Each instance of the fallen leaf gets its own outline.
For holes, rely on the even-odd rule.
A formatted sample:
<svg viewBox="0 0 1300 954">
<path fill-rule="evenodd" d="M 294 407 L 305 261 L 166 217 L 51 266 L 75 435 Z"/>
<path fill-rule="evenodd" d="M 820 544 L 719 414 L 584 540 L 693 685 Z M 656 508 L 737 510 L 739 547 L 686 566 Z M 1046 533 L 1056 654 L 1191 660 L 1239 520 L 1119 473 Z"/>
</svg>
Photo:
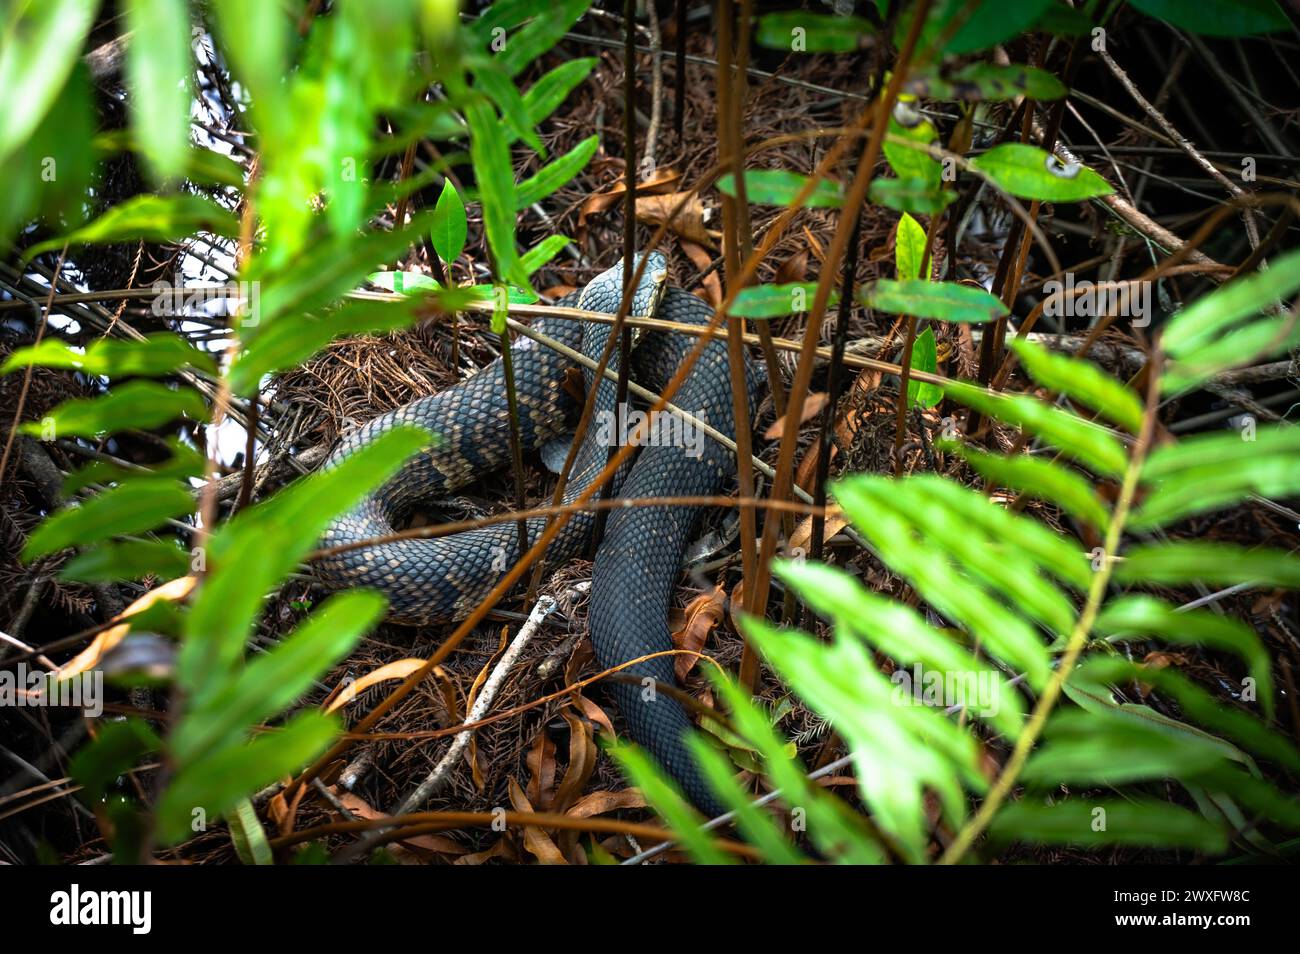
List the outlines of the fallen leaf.
<svg viewBox="0 0 1300 954">
<path fill-rule="evenodd" d="M 620 177 L 608 190 L 589 196 L 580 206 L 578 222 L 580 228 L 585 227 L 588 216 L 601 213 L 615 205 L 626 192 L 626 177 Z M 658 170 L 648 179 L 637 183 L 636 190 L 638 195 L 655 194 L 671 191 L 681 179 L 681 174 L 668 166 Z"/>
<path fill-rule="evenodd" d="M 526 763 L 530 773 L 530 779 L 527 793 L 531 802 L 541 810 L 548 810 L 551 806 L 555 788 L 555 779 L 557 770 L 555 745 L 543 727 L 538 733 L 526 756 Z"/>
<path fill-rule="evenodd" d="M 98 634 L 88 647 L 72 659 L 53 672 L 59 680 L 73 677 L 93 668 L 107 652 L 119 644 L 130 631 L 130 623 L 122 622 Z M 134 601 L 122 612 L 113 618 L 114 621 L 125 620 L 144 611 L 159 601 L 177 602 L 187 597 L 197 584 L 197 576 L 186 576 L 167 582 L 146 593 Z"/>
<path fill-rule="evenodd" d="M 823 411 L 830 396 L 825 392 L 809 392 L 805 398 L 800 409 L 799 424 L 804 424 Z M 790 418 L 793 409 L 787 408 L 785 415 L 775 421 L 764 434 L 766 440 L 780 440 L 784 432 L 786 420 Z"/>
<path fill-rule="evenodd" d="M 597 761 L 597 751 L 590 724 L 569 709 L 560 712 L 570 728 L 568 764 L 563 778 L 556 790 L 550 807 L 553 811 L 564 813 L 576 802 L 595 769 Z"/>
<path fill-rule="evenodd" d="M 534 825 L 524 825 L 522 829 L 524 848 L 543 864 L 565 865 L 567 862 L 559 848 L 546 832 Z M 509 795 L 514 810 L 521 813 L 530 813 L 534 811 L 523 790 L 512 776 L 508 781 Z"/>
<path fill-rule="evenodd" d="M 805 555 L 811 546 L 813 517 L 809 516 L 802 520 L 791 535 L 787 548 L 791 555 L 798 556 Z M 830 506 L 825 518 L 822 542 L 826 543 L 848 525 L 849 521 L 838 507 Z"/>
<path fill-rule="evenodd" d="M 595 817 L 615 810 L 647 807 L 647 803 L 638 789 L 629 788 L 618 792 L 602 791 L 591 793 L 574 804 L 566 814 L 572 817 L 581 818 Z"/>
<path fill-rule="evenodd" d="M 656 227 L 667 223 L 669 229 L 682 238 L 709 248 L 714 248 L 722 233 L 707 229 L 704 223 L 705 205 L 696 193 L 671 193 L 666 195 L 639 196 L 636 201 L 636 216 L 638 221 Z"/>
<path fill-rule="evenodd" d="M 385 681 L 404 679 L 423 665 L 425 660 L 414 658 L 405 658 L 379 667 L 357 679 L 338 687 L 326 707 L 326 712 L 333 712 L 352 701 L 369 688 Z"/>
<path fill-rule="evenodd" d="M 680 683 L 695 666 L 701 657 L 692 654 L 702 651 L 712 630 L 722 621 L 726 598 L 724 589 L 719 584 L 711 592 L 699 594 L 683 610 L 683 624 L 671 634 L 674 648 L 691 652 L 674 657 L 675 675 Z"/>
<path fill-rule="evenodd" d="M 715 269 L 705 277 L 701 288 L 694 293 L 715 308 L 722 302 L 722 289 L 720 279 Z M 713 263 L 713 256 L 707 249 L 698 244 L 683 239 L 679 246 L 701 273 L 705 272 Z"/>
<path fill-rule="evenodd" d="M 774 280 L 774 284 L 787 284 L 806 280 L 809 255 L 807 249 L 801 249 L 800 251 L 786 259 L 777 270 Z"/>
</svg>

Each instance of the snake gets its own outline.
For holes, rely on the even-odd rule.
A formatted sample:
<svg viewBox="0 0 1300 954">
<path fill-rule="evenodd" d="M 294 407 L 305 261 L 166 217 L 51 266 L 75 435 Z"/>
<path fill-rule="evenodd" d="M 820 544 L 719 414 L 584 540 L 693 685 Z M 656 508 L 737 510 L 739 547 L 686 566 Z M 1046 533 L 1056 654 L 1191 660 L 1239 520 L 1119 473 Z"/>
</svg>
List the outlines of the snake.
<svg viewBox="0 0 1300 954">
<path fill-rule="evenodd" d="M 329 468 L 396 426 L 417 424 L 436 435 L 432 446 L 407 461 L 385 485 L 325 529 L 322 548 L 351 547 L 317 559 L 314 573 L 327 588 L 368 587 L 387 596 L 390 622 L 427 626 L 463 619 L 490 593 L 519 556 L 518 522 L 484 526 L 441 537 L 381 542 L 417 504 L 443 496 L 512 461 L 511 430 L 504 361 L 499 357 L 453 387 L 386 412 L 341 438 L 322 466 Z M 612 682 L 610 689 L 631 738 L 647 751 L 696 807 L 711 818 L 725 811 L 701 776 L 685 742 L 693 723 L 677 700 L 656 687 L 676 685 L 671 653 L 625 666 L 630 660 L 673 649 L 668 617 L 684 553 L 703 508 L 650 505 L 611 509 L 594 554 L 588 616 L 589 634 L 599 666 L 632 676 Z M 734 452 L 702 434 L 700 441 L 649 440 L 610 479 L 610 495 L 628 499 L 716 494 L 736 475 Z M 522 336 L 511 346 L 519 443 L 526 452 L 563 437 L 579 406 L 564 381 L 576 363 L 559 351 Z M 735 430 L 730 362 L 725 344 L 715 338 L 707 344 L 674 397 L 674 404 L 731 439 Z M 592 423 L 576 453 L 563 502 L 574 503 L 608 464 L 611 440 L 622 440 L 616 383 L 583 366 L 586 394 L 595 390 Z M 668 282 L 667 259 L 658 251 L 647 253 L 641 280 L 631 292 L 630 314 L 690 325 L 708 325 L 714 311 L 704 300 Z M 631 354 L 630 378 L 659 394 L 694 345 L 697 335 L 656 329 L 640 336 Z M 601 357 L 611 333 L 611 324 L 552 316 L 533 322 L 534 331 L 596 361 Z M 557 300 L 556 305 L 615 315 L 623 298 L 622 260 L 578 290 Z M 551 542 L 546 557 L 558 563 L 588 552 L 598 522 L 593 511 L 577 511 Z M 745 357 L 745 384 L 752 418 L 760 380 L 749 356 Z M 545 517 L 526 521 L 529 541 L 543 533 Z M 619 370 L 619 348 L 614 347 L 608 367 Z M 657 433 L 672 436 L 672 427 L 659 427 Z"/>
</svg>

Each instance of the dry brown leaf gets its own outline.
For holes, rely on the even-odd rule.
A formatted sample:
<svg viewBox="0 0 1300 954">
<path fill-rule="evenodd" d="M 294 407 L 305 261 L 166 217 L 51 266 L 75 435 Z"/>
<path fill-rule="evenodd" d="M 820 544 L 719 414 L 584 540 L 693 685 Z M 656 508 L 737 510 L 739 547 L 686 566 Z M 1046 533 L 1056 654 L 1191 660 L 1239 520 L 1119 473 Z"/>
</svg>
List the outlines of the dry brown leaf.
<svg viewBox="0 0 1300 954">
<path fill-rule="evenodd" d="M 130 623 L 122 622 L 98 634 L 88 647 L 68 662 L 58 668 L 54 673 L 57 679 L 71 678 L 95 667 L 106 653 L 120 643 L 130 631 Z M 115 616 L 114 620 L 125 620 L 142 612 L 161 600 L 177 602 L 187 597 L 197 583 L 197 576 L 186 576 L 167 582 L 146 593 L 134 601 L 121 613 Z M 28 690 L 21 690 L 25 695 Z"/>
<path fill-rule="evenodd" d="M 738 613 L 743 610 L 744 604 L 744 580 L 742 578 L 733 589 L 730 596 L 729 607 L 729 611 L 732 625 L 737 632 L 741 632 L 739 622 Z"/>
<path fill-rule="evenodd" d="M 680 683 L 697 664 L 699 657 L 692 654 L 702 651 L 712 630 L 722 621 L 726 597 L 723 587 L 719 585 L 710 592 L 701 594 L 692 600 L 684 609 L 682 626 L 671 634 L 674 648 L 692 652 L 674 657 L 674 668 L 677 679 Z"/>
<path fill-rule="evenodd" d="M 774 284 L 783 284 L 804 281 L 807 275 L 809 255 L 807 249 L 801 249 L 799 252 L 783 261 L 776 273 L 774 280 Z"/>
<path fill-rule="evenodd" d="M 405 658 L 382 666 L 349 683 L 340 685 L 326 707 L 326 712 L 333 712 L 350 702 L 367 689 L 384 681 L 404 679 L 423 665 L 425 660 L 414 658 Z"/>
<path fill-rule="evenodd" d="M 808 516 L 798 524 L 788 543 L 788 550 L 797 552 L 802 551 L 807 552 L 811 545 L 813 517 Z M 849 521 L 838 507 L 828 506 L 828 511 L 825 518 L 822 542 L 827 542 L 848 525 Z"/>
<path fill-rule="evenodd" d="M 802 228 L 803 233 L 807 241 L 809 249 L 820 265 L 824 265 L 825 261 L 825 252 L 823 247 L 819 241 L 811 231 L 805 224 Z"/>
<path fill-rule="evenodd" d="M 618 738 L 611 720 L 601 707 L 585 696 L 579 695 L 575 697 L 575 703 L 585 717 L 600 726 L 614 738 Z"/>
<path fill-rule="evenodd" d="M 563 778 L 556 791 L 550 807 L 553 811 L 565 813 L 581 794 L 596 767 L 597 759 L 597 750 L 592 733 L 591 724 L 567 708 L 560 713 L 569 725 L 570 733 L 568 764 Z"/>
<path fill-rule="evenodd" d="M 574 804 L 566 814 L 572 817 L 581 818 L 593 817 L 622 809 L 648 807 L 645 799 L 637 789 L 629 788 L 618 792 L 602 791 L 590 793 Z"/>
<path fill-rule="evenodd" d="M 516 860 L 513 849 L 508 839 L 502 838 L 489 848 L 482 851 L 463 855 L 453 861 L 453 865 L 477 866 L 495 858 L 500 857 L 510 860 Z"/>
<path fill-rule="evenodd" d="M 636 205 L 636 216 L 638 221 L 655 227 L 668 223 L 669 229 L 682 238 L 709 248 L 714 248 L 722 233 L 707 229 L 704 223 L 704 204 L 698 195 L 690 193 L 671 193 L 664 195 L 637 196 Z"/>
<path fill-rule="evenodd" d="M 626 192 L 626 179 L 621 176 L 609 190 L 588 197 L 582 204 L 579 211 L 579 228 L 585 227 L 588 216 L 601 213 L 615 205 Z M 637 195 L 657 194 L 669 191 L 680 181 L 682 175 L 668 166 L 655 172 L 649 179 L 637 183 Z"/>
<path fill-rule="evenodd" d="M 568 863 L 559 848 L 547 833 L 534 825 L 522 826 L 524 848 L 543 864 L 553 864 L 564 865 Z M 512 776 L 508 781 L 510 800 L 515 811 L 525 813 L 534 811 L 523 790 Z"/>
<path fill-rule="evenodd" d="M 722 289 L 720 280 L 716 270 L 709 273 L 703 281 L 701 288 L 694 293 L 715 308 L 722 302 Z M 684 240 L 679 244 L 682 250 L 702 274 L 711 266 L 713 259 L 712 254 L 705 248 L 698 244 Z"/>
<path fill-rule="evenodd" d="M 538 733 L 526 756 L 526 762 L 530 775 L 527 793 L 531 802 L 541 810 L 549 810 L 555 793 L 555 782 L 557 770 L 555 745 L 543 727 Z"/>
<path fill-rule="evenodd" d="M 823 411 L 830 396 L 825 392 L 809 392 L 805 398 L 800 409 L 799 422 L 801 426 Z M 787 407 L 786 414 L 776 420 L 763 435 L 766 440 L 780 440 L 783 434 L 786 422 L 791 416 L 792 409 Z"/>
</svg>

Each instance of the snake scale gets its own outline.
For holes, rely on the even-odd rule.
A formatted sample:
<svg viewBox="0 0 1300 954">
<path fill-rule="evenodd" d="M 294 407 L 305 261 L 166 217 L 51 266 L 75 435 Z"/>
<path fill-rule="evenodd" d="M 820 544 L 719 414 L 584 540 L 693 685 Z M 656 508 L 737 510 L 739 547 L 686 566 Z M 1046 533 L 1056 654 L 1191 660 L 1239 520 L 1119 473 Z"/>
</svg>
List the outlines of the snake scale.
<svg viewBox="0 0 1300 954">
<path fill-rule="evenodd" d="M 392 534 L 395 523 L 419 501 L 441 496 L 510 461 L 509 419 L 502 361 L 498 359 L 454 387 L 383 414 L 342 439 L 325 464 L 326 468 L 395 426 L 415 423 L 439 436 L 433 448 L 407 462 L 383 488 L 326 529 L 321 546 L 334 547 Z M 595 557 L 589 615 L 590 635 L 600 667 L 609 669 L 635 658 L 672 648 L 667 619 L 684 552 L 701 511 L 697 508 L 644 506 L 611 511 Z M 518 557 L 518 525 L 509 522 L 435 539 L 414 539 L 368 545 L 322 558 L 315 566 L 320 580 L 330 588 L 371 587 L 388 596 L 390 621 L 429 625 L 465 617 L 489 592 Z M 713 816 L 723 811 L 699 774 L 683 740 L 691 722 L 677 701 L 666 693 L 647 691 L 645 679 L 675 685 L 673 656 L 664 656 L 624 669 L 639 682 L 613 682 L 612 691 L 631 736 L 656 759 L 697 807 Z M 613 477 L 612 494 L 627 498 L 714 494 L 735 477 L 734 453 L 706 437 L 692 447 L 662 441 L 645 447 Z M 512 349 L 522 445 L 529 451 L 562 434 L 578 407 L 563 385 L 571 360 L 526 338 L 518 340 Z M 707 345 L 673 402 L 729 437 L 735 436 L 730 374 L 726 346 L 716 339 Z M 707 324 L 713 312 L 703 300 L 666 283 L 667 261 L 654 251 L 635 290 L 630 313 L 698 325 Z M 658 393 L 694 344 L 695 336 L 659 331 L 644 335 L 633 352 L 631 378 Z M 535 330 L 598 360 L 610 335 L 610 325 L 555 318 L 537 320 Z M 609 457 L 608 432 L 593 425 L 578 452 L 564 498 L 571 503 L 599 474 Z M 622 298 L 621 262 L 557 304 L 614 314 Z M 597 519 L 592 512 L 578 512 L 551 543 L 546 558 L 557 563 L 586 551 Z M 616 384 L 584 368 L 586 392 L 597 387 L 593 421 L 610 420 L 616 409 Z M 760 380 L 748 358 L 746 370 L 752 416 Z M 530 541 L 542 532 L 545 520 L 534 517 L 527 526 Z M 617 371 L 617 347 L 609 365 Z"/>
</svg>

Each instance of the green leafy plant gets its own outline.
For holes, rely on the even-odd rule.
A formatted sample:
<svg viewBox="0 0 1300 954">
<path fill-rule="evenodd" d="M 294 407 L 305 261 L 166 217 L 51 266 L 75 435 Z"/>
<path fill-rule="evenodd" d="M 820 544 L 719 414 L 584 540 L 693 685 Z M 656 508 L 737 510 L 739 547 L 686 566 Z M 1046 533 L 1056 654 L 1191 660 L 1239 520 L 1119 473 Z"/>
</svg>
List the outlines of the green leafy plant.
<svg viewBox="0 0 1300 954">
<path fill-rule="evenodd" d="M 535 129 L 594 68 L 595 59 L 569 60 L 521 91 L 514 80 L 586 11 L 590 0 L 567 0 L 548 6 L 504 0 L 462 29 L 454 3 L 402 1 L 380 5 L 344 0 L 297 29 L 284 4 L 237 0 L 212 5 L 211 39 L 245 100 L 239 124 L 257 135 L 257 174 L 189 143 L 191 10 L 183 0 L 133 0 L 125 5 L 132 36 L 126 65 L 131 128 L 97 137 L 67 134 L 89 124 L 89 79 L 76 61 L 97 8 L 96 3 L 11 4 L 3 15 L 0 72 L 17 105 L 0 120 L 0 163 L 6 183 L 40 182 L 36 159 L 49 156 L 61 169 L 49 190 L 13 193 L 2 205 L 0 240 L 8 248 L 19 229 L 38 216 L 45 235 L 25 247 L 26 263 L 50 252 L 128 241 L 179 242 L 196 233 L 241 240 L 241 306 L 227 361 L 218 362 L 171 331 L 74 347 L 54 336 L 11 354 L 0 373 L 29 373 L 34 366 L 80 372 L 103 382 L 101 395 L 66 402 L 22 430 L 43 441 L 103 438 L 175 422 L 219 424 L 238 398 L 255 398 L 276 373 L 300 364 L 339 336 L 399 330 L 417 321 L 418 296 L 433 291 L 444 309 L 492 293 L 495 286 L 444 287 L 422 275 L 399 287 L 404 272 L 373 272 L 427 239 L 448 268 L 463 254 L 468 237 L 467 201 L 481 212 L 496 282 L 510 285 L 510 299 L 536 300 L 528 278 L 568 242 L 555 234 L 522 255 L 516 248 L 516 213 L 565 185 L 596 152 L 594 135 L 563 156 L 549 158 Z M 33 531 L 22 554 L 27 561 L 78 549 L 60 571 L 64 579 L 177 581 L 169 597 L 129 622 L 133 630 L 173 637 L 179 645 L 166 684 L 172 698 L 169 722 L 160 728 L 136 718 L 105 722 L 71 765 L 88 804 L 106 812 L 119 860 L 137 859 L 152 845 L 171 846 L 225 817 L 244 861 L 266 864 L 271 850 L 249 799 L 317 757 L 341 730 L 338 718 L 301 703 L 313 686 L 384 614 L 383 598 L 362 591 L 330 598 L 266 653 L 250 655 L 247 646 L 267 600 L 309 554 L 326 522 L 363 499 L 434 436 L 399 428 L 328 471 L 308 476 L 212 525 L 206 461 L 184 441 L 174 441 L 171 459 L 150 467 L 125 468 L 96 461 L 63 485 L 72 500 Z M 160 193 L 126 199 L 83 222 L 90 156 L 103 161 L 124 150 L 138 151 Z M 376 178 L 379 160 L 435 133 L 460 148 L 404 179 Z M 155 797 L 146 804 L 118 793 L 120 777 L 149 757 L 163 765 Z M 384 228 L 375 217 L 441 180 L 435 206 Z M 390 287 L 417 294 L 409 303 L 346 300 L 368 277 L 389 276 Z M 516 183 L 511 151 L 524 145 L 543 162 L 535 173 Z M 53 111 L 60 111 L 64 142 L 46 141 Z M 469 185 L 463 196 L 446 174 L 456 168 Z M 187 604 L 179 603 L 186 576 L 195 582 Z M 239 192 L 203 193 L 197 185 L 232 187 Z"/>
<path fill-rule="evenodd" d="M 1300 559 L 1284 551 L 1167 538 L 1173 524 L 1187 516 L 1238 504 L 1251 494 L 1292 495 L 1300 491 L 1296 432 L 1287 426 L 1261 427 L 1252 441 L 1234 433 L 1195 436 L 1151 448 L 1152 412 L 1137 395 L 1089 363 L 1019 339 L 1012 346 L 1029 376 L 1058 402 L 953 383 L 947 395 L 1022 432 L 1055 458 L 993 455 L 952 439 L 943 444 L 995 486 L 1058 506 L 1105 542 L 1094 549 L 955 481 L 932 474 L 898 479 L 861 475 L 835 481 L 831 493 L 878 558 L 924 602 L 928 613 L 866 588 L 854 575 L 822 563 L 781 560 L 773 572 L 834 629 L 830 641 L 748 617 L 740 625 L 784 682 L 843 737 L 856 765 L 858 793 L 874 827 L 833 822 L 817 838 L 811 811 L 840 820 L 838 800 L 765 763 L 788 811 L 807 814 L 808 847 L 830 861 L 860 860 L 862 853 L 914 862 L 928 861 L 936 825 L 954 833 L 942 860 L 966 858 L 977 837 L 1085 846 L 1120 844 L 1226 853 L 1231 843 L 1269 852 L 1267 828 L 1300 829 L 1300 804 L 1264 777 L 1259 759 L 1289 773 L 1300 769 L 1300 751 L 1270 724 L 1277 703 L 1267 651 L 1252 628 L 1210 610 L 1184 608 L 1144 590 L 1197 584 L 1294 589 L 1300 582 Z M 1163 337 L 1169 369 L 1159 388 L 1177 389 L 1189 354 L 1203 354 L 1204 338 L 1219 336 L 1213 366 L 1220 369 L 1286 349 L 1289 338 L 1275 335 L 1262 354 L 1253 327 L 1296 322 L 1293 312 L 1247 321 L 1300 289 L 1300 253 L 1290 253 L 1266 274 L 1231 283 L 1172 317 Z M 1176 670 L 1134 663 L 1120 650 L 1135 641 L 1199 646 L 1237 656 L 1242 668 L 1239 707 L 1226 707 Z M 722 695 L 738 732 L 756 749 L 773 752 L 771 730 L 737 689 L 724 685 Z M 766 817 L 761 832 L 750 810 L 739 827 L 770 862 L 790 862 L 795 841 Z M 723 802 L 738 809 L 747 798 L 714 751 L 700 762 Z M 674 827 L 687 824 L 678 798 L 658 785 L 645 791 Z M 1132 698 L 1138 685 L 1181 710 L 1181 720 Z M 1153 797 L 1169 780 L 1180 785 L 1195 809 Z M 1092 489 L 1095 481 L 1118 481 L 1118 500 L 1110 505 Z M 1010 750 L 991 778 L 982 752 Z M 683 837 L 683 847 L 700 861 L 707 859 L 695 837 Z M 630 771 L 648 783 L 652 768 L 629 761 Z M 926 793 L 936 796 L 937 815 L 927 813 Z"/>
</svg>

